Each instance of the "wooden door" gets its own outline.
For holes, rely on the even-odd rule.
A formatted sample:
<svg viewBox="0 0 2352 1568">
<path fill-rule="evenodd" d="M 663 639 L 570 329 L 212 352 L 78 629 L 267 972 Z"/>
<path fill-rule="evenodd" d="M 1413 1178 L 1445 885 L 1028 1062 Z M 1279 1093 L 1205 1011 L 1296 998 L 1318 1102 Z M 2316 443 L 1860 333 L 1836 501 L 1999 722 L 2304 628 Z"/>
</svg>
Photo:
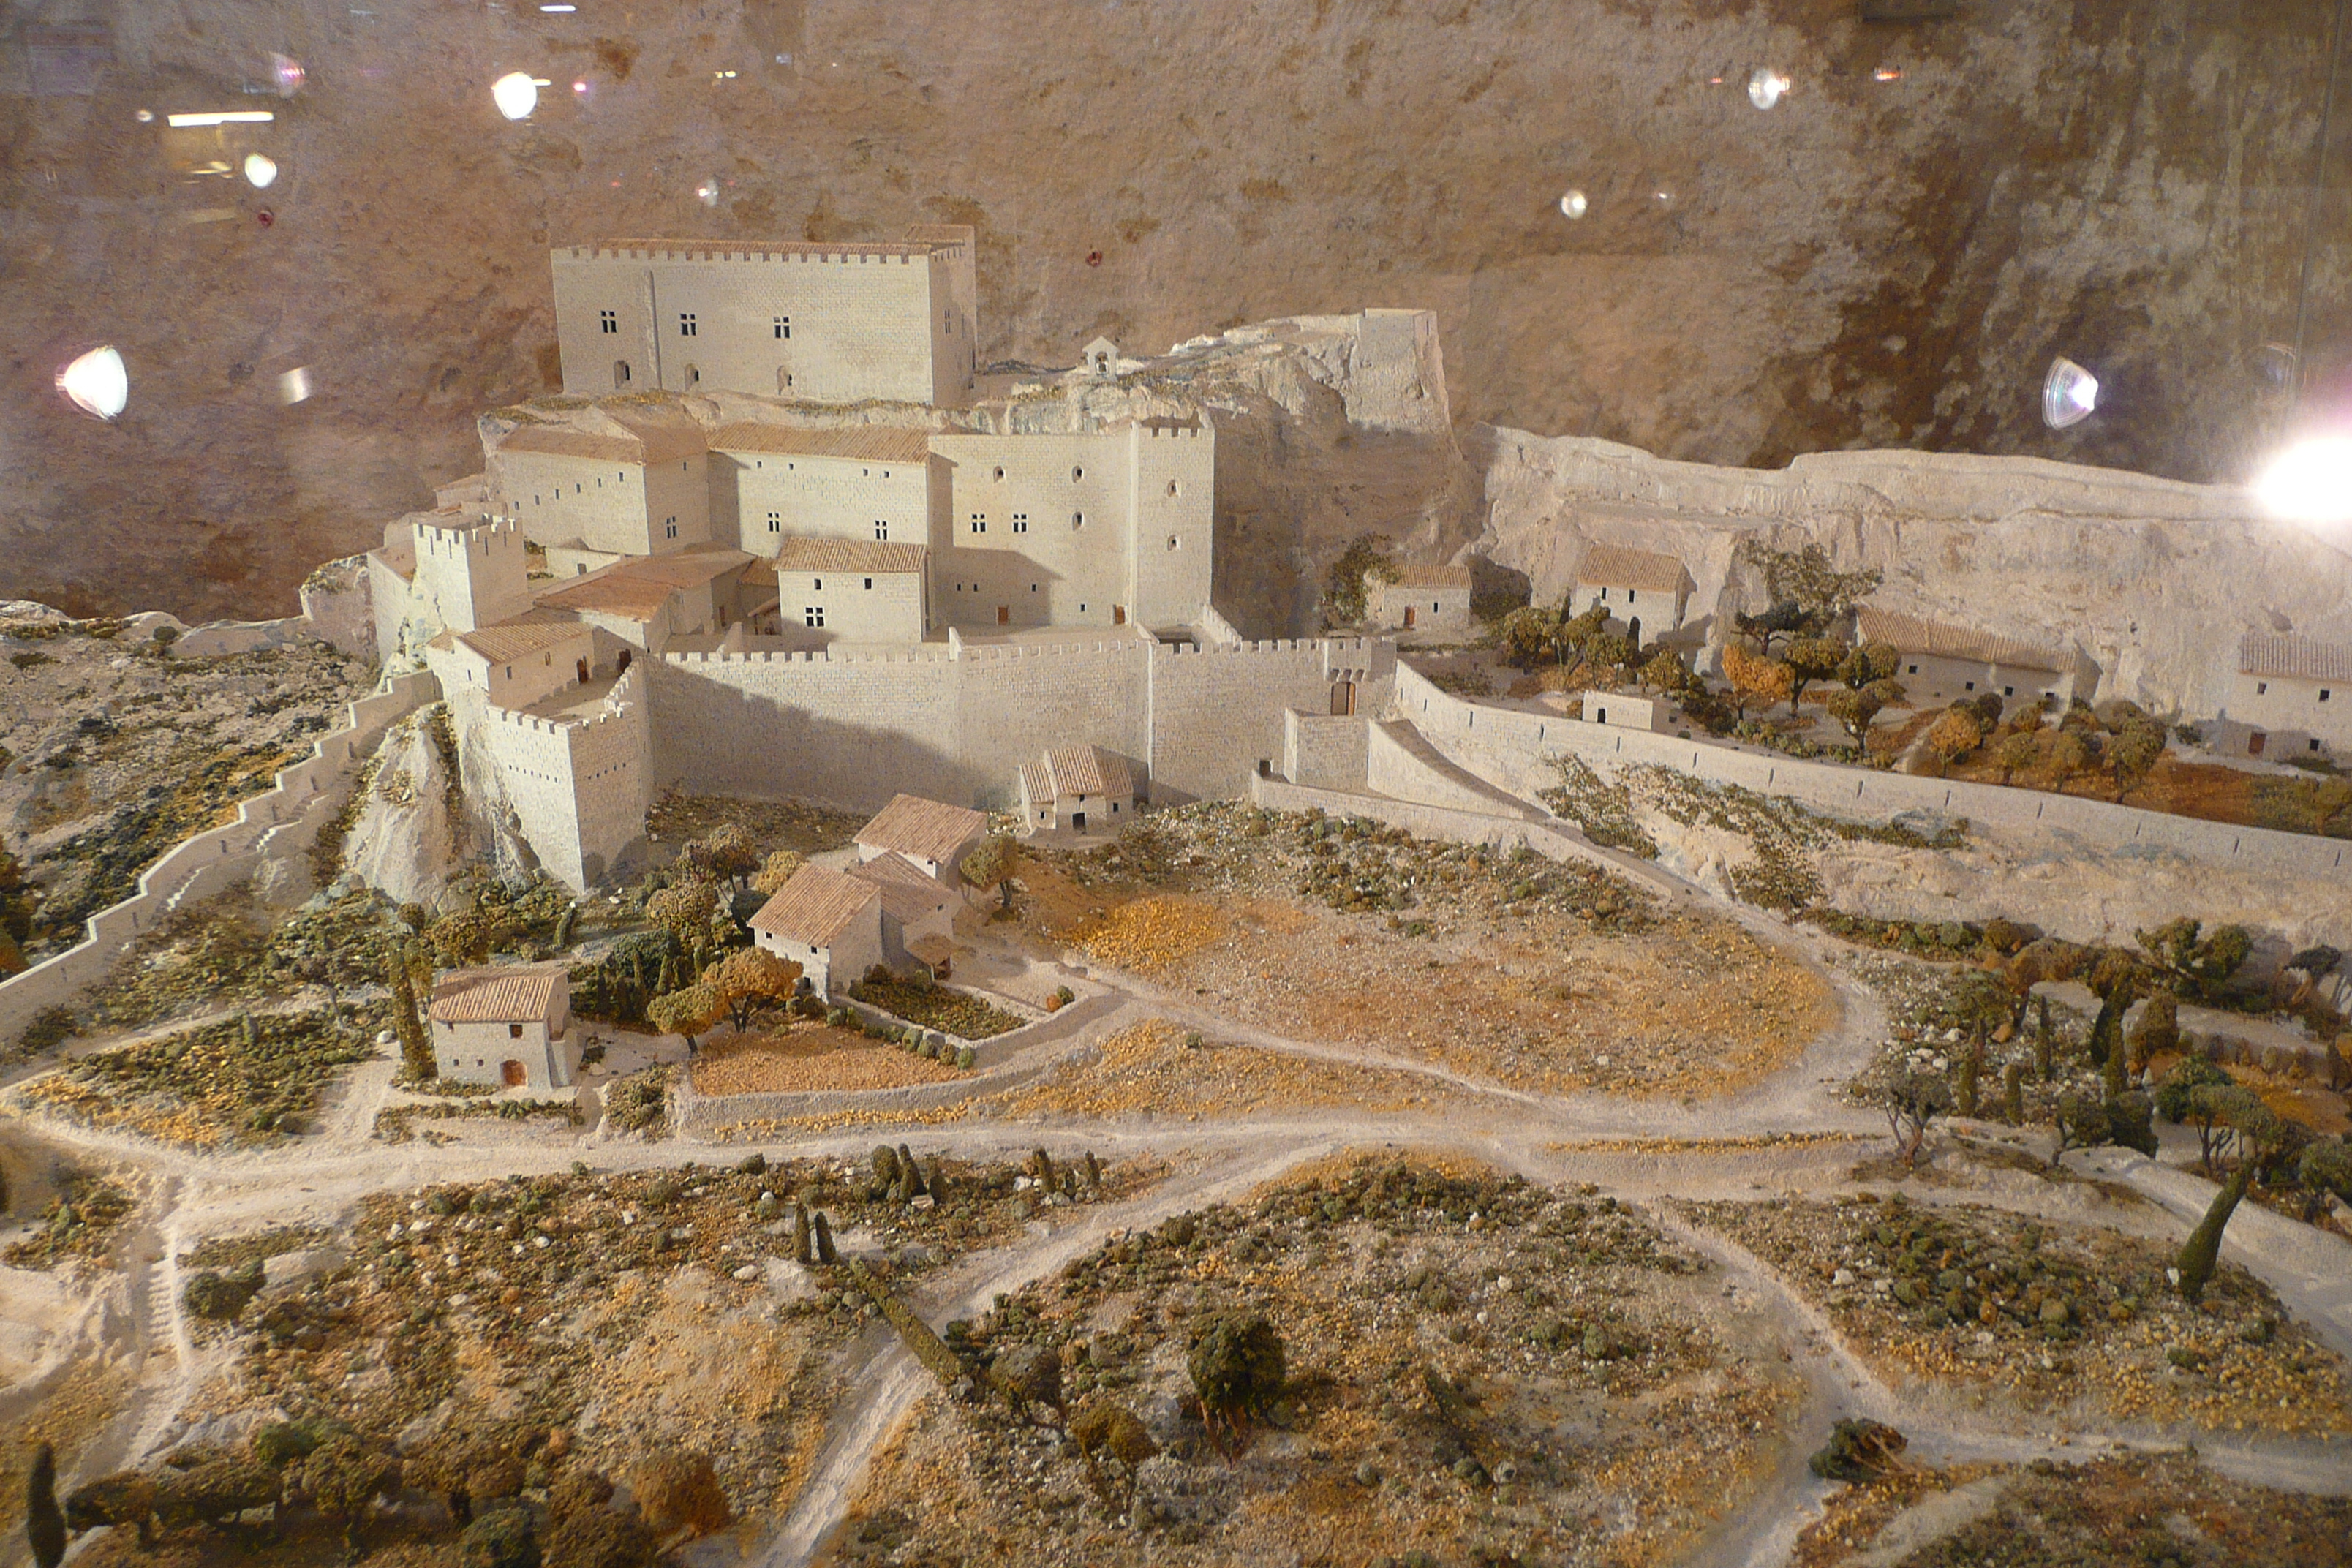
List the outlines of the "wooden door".
<svg viewBox="0 0 2352 1568">
<path fill-rule="evenodd" d="M 1416 607 L 1407 606 L 1404 611 L 1403 623 L 1403 629 L 1410 630 L 1415 628 L 1417 614 Z"/>
<path fill-rule="evenodd" d="M 1009 625 L 1009 606 L 1000 605 L 997 609 L 997 624 L 1001 626 Z"/>
<path fill-rule="evenodd" d="M 522 1062 L 513 1059 L 508 1059 L 502 1062 L 502 1080 L 505 1086 L 510 1088 L 524 1086 L 527 1082 L 527 1069 Z"/>
</svg>

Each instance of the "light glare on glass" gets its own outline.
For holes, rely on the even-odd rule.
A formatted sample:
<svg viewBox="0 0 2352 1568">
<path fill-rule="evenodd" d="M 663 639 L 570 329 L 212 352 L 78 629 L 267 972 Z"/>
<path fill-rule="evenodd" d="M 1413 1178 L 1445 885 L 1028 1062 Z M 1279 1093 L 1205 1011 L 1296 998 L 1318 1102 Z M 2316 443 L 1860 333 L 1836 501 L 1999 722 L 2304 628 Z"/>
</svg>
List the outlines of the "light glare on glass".
<svg viewBox="0 0 2352 1568">
<path fill-rule="evenodd" d="M 282 373 L 278 379 L 280 404 L 290 405 L 308 399 L 312 395 L 309 367 L 302 366 Z"/>
<path fill-rule="evenodd" d="M 291 99 L 306 82 L 307 73 L 299 61 L 281 53 L 272 52 L 270 57 L 272 64 L 272 73 L 279 96 Z"/>
<path fill-rule="evenodd" d="M 715 206 L 719 195 L 718 182 L 714 179 L 703 182 L 695 188 L 695 195 L 701 203 L 707 206 Z"/>
<path fill-rule="evenodd" d="M 1788 77 L 1770 68 L 1758 68 L 1751 75 L 1748 86 L 1748 94 L 1752 104 L 1759 110 L 1769 110 L 1777 105 L 1790 88 L 1791 82 Z"/>
<path fill-rule="evenodd" d="M 1581 218 L 1589 210 L 1589 201 L 1582 190 L 1570 189 L 1559 198 L 1559 208 L 1564 216 L 1572 220 Z"/>
<path fill-rule="evenodd" d="M 273 160 L 259 153 L 247 154 L 243 163 L 244 176 L 255 189 L 264 189 L 270 185 L 278 176 L 278 167 Z"/>
<path fill-rule="evenodd" d="M 2084 421 L 2095 409 L 2099 389 L 2098 379 L 2082 366 L 2061 355 L 2053 362 L 2042 389 L 2042 418 L 2051 428 L 2063 429 Z"/>
<path fill-rule="evenodd" d="M 520 121 L 528 117 L 535 109 L 538 100 L 538 83 L 527 73 L 516 71 L 499 78 L 491 86 L 494 103 L 502 116 L 511 121 Z"/>
<path fill-rule="evenodd" d="M 2266 510 L 2279 519 L 2307 524 L 2352 523 L 2352 436 L 2315 437 L 2296 443 L 2275 458 L 2258 480 L 2255 492 Z"/>
<path fill-rule="evenodd" d="M 111 420 L 127 405 L 127 371 L 120 353 L 110 345 L 102 345 L 78 356 L 58 373 L 56 384 L 75 405 L 101 419 Z"/>
</svg>

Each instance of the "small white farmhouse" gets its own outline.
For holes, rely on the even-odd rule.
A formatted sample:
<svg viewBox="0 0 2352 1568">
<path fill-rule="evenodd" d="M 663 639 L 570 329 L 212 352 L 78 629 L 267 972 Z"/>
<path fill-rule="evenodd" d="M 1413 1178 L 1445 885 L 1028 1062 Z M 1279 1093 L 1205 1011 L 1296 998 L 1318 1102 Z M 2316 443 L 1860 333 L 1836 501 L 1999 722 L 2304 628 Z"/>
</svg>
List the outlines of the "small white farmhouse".
<svg viewBox="0 0 2352 1568">
<path fill-rule="evenodd" d="M 882 889 L 873 879 L 809 865 L 794 874 L 748 921 L 758 948 L 801 965 L 804 977 L 819 996 L 829 996 L 857 983 L 871 967 L 885 961 L 882 922 Z"/>
<path fill-rule="evenodd" d="M 1123 759 L 1095 745 L 1056 747 L 1020 767 L 1018 782 L 1024 833 L 1114 831 L 1134 817 L 1134 791 L 1131 773 Z"/>
<path fill-rule="evenodd" d="M 2008 699 L 2052 699 L 2063 709 L 2077 692 L 2095 686 L 2096 674 L 2078 654 L 1980 631 L 1864 606 L 1856 613 L 1856 640 L 1890 644 L 1902 657 L 1895 679 L 1905 687 L 1909 704 L 1916 709 L 1939 705 L 1989 692 Z"/>
<path fill-rule="evenodd" d="M 986 819 L 981 812 L 900 793 L 856 834 L 856 842 L 861 860 L 871 860 L 888 852 L 901 855 L 940 881 L 953 884 L 962 858 L 986 834 Z"/>
<path fill-rule="evenodd" d="M 510 1088 L 561 1089 L 573 1084 L 581 1058 L 577 1041 L 569 1035 L 568 964 L 560 962 L 460 970 L 443 976 L 434 986 L 428 1010 L 436 1071 L 452 1081 Z"/>
<path fill-rule="evenodd" d="M 1612 621 L 1623 624 L 1637 616 L 1643 620 L 1645 634 L 1650 637 L 1681 627 L 1695 584 L 1682 561 L 1675 555 L 1598 542 L 1588 551 L 1577 569 L 1570 596 L 1570 615 L 1580 615 L 1600 605 Z"/>
<path fill-rule="evenodd" d="M 2238 671 L 2225 715 L 2225 730 L 2245 754 L 2276 760 L 2338 752 L 2352 747 L 2352 647 L 2292 636 L 2247 633 L 2238 647 Z"/>
<path fill-rule="evenodd" d="M 1462 634 L 1470 631 L 1472 581 L 1468 568 L 1463 566 L 1404 567 L 1399 580 L 1390 584 L 1368 574 L 1366 600 L 1367 622 L 1375 628 L 1432 634 Z"/>
</svg>

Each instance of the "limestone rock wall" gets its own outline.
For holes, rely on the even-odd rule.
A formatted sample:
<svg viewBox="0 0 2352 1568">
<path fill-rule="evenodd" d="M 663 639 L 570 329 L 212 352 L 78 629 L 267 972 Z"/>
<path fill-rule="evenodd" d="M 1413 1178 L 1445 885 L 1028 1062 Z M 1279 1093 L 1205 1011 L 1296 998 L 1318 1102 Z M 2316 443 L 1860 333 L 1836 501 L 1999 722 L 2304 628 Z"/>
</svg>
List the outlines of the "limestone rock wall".
<svg viewBox="0 0 2352 1568">
<path fill-rule="evenodd" d="M 1536 597 L 1557 603 L 1591 545 L 1607 542 L 1669 552 L 1683 557 L 1697 584 L 1690 616 L 1717 616 L 1713 642 L 1734 610 L 1761 608 L 1761 591 L 1734 562 L 1740 541 L 1753 536 L 1780 549 L 1817 542 L 1844 568 L 1878 566 L 1886 579 L 1873 605 L 2084 651 L 2100 667 L 2099 698 L 2127 697 L 2161 712 L 2210 718 L 2226 703 L 2239 636 L 2246 630 L 2287 631 L 2352 642 L 2352 560 L 2308 532 L 2263 518 L 2246 491 L 2031 459 L 1884 451 L 1802 457 L 1783 471 L 1725 468 L 1667 460 L 1613 443 L 1494 431 L 1486 479 L 1488 516 L 1477 549 L 1526 576 Z"/>
</svg>

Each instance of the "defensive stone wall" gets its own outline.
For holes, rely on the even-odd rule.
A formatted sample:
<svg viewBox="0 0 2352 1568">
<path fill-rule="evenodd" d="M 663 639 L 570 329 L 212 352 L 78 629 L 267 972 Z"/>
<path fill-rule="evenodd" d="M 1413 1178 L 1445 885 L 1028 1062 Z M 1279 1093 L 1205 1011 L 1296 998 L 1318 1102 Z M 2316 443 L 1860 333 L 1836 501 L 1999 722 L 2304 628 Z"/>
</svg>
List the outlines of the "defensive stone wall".
<svg viewBox="0 0 2352 1568">
<path fill-rule="evenodd" d="M 2302 878 L 2340 876 L 2351 844 L 2331 838 L 2227 825 L 2053 794 L 1954 780 L 1939 780 L 1752 752 L 1723 745 L 1467 703 L 1439 689 L 1410 668 L 1399 668 L 1396 681 L 1396 706 L 1448 760 L 1527 800 L 1557 783 L 1557 758 L 1565 753 L 1607 772 L 1644 763 L 1796 801 L 1811 809 L 1851 819 L 1882 821 L 1906 811 L 1933 811 L 2013 829 L 2060 834 L 2095 850 L 2164 849 L 2214 865 Z"/>
<path fill-rule="evenodd" d="M 549 873 L 578 892 L 598 882 L 642 840 L 644 814 L 650 801 L 651 744 L 649 716 L 635 668 L 616 680 L 595 717 L 551 719 L 485 705 L 480 733 L 495 763 L 521 829 Z"/>
<path fill-rule="evenodd" d="M 394 721 L 439 697 L 438 682 L 427 673 L 395 678 L 385 690 L 349 704 L 343 723 L 320 739 L 310 756 L 279 771 L 270 789 L 240 803 L 236 818 L 181 843 L 141 876 L 138 892 L 89 919 L 84 942 L 0 984 L 0 1041 L 13 1041 L 42 1008 L 63 1005 L 103 977 L 125 947 L 178 909 L 211 895 L 252 874 L 265 858 L 283 858 L 306 851 L 322 826 L 341 811 L 358 767 Z"/>
</svg>

